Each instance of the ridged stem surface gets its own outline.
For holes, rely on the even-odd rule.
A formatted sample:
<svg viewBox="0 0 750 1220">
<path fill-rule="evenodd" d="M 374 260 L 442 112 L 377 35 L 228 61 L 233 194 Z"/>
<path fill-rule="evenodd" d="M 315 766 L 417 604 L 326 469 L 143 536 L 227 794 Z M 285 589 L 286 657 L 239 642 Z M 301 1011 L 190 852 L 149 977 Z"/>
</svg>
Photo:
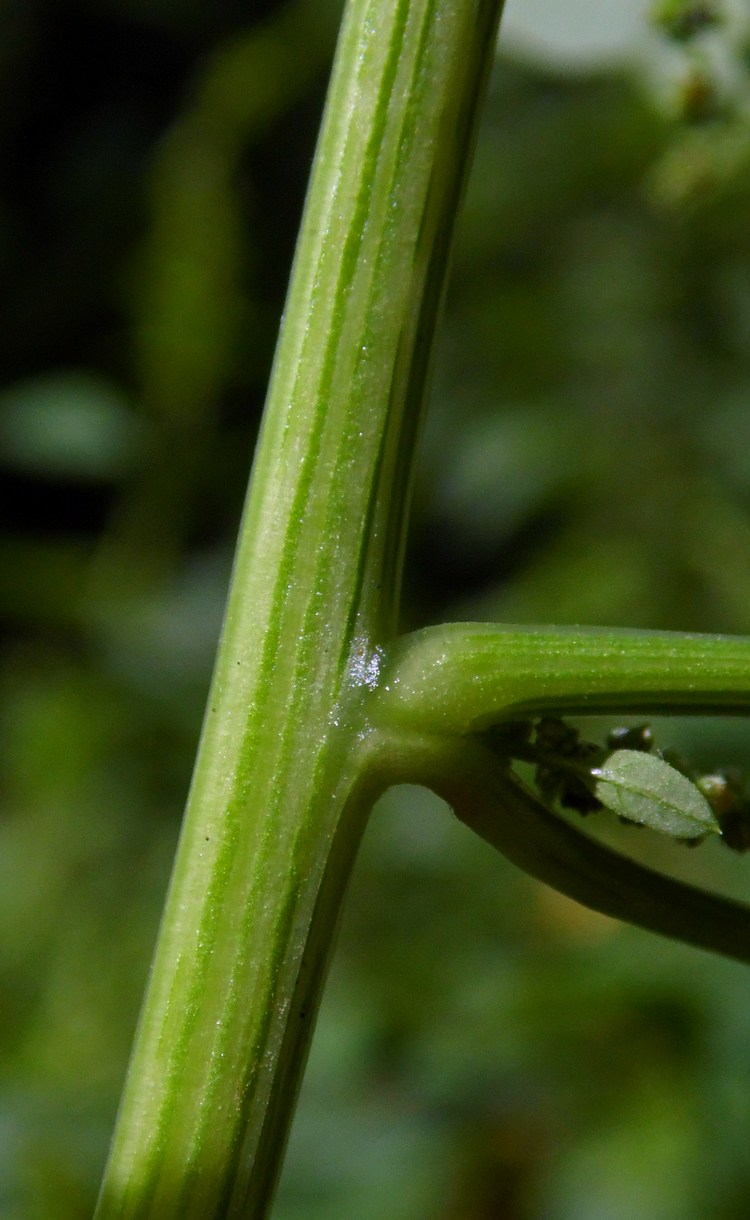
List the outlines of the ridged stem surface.
<svg viewBox="0 0 750 1220">
<path fill-rule="evenodd" d="M 279 1168 L 340 900 L 370 801 L 356 764 L 364 697 L 377 680 L 380 648 L 395 631 L 404 524 L 413 454 L 450 239 L 479 104 L 493 55 L 500 0 L 351 0 L 346 9 L 252 480 L 196 768 L 149 988 L 96 1220 L 225 1220 L 265 1215 Z"/>
</svg>

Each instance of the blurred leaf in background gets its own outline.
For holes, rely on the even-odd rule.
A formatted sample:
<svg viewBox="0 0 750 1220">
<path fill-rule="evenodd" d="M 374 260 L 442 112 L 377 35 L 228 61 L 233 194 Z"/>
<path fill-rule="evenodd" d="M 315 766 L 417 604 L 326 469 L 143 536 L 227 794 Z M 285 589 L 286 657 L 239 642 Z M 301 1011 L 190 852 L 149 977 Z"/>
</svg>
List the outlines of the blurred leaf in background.
<svg viewBox="0 0 750 1220">
<path fill-rule="evenodd" d="M 10 0 L 0 15 L 0 260 L 6 305 L 0 339 L 0 456 L 6 508 L 0 540 L 0 794 L 0 1214 L 10 1220 L 82 1220 L 92 1212 L 190 774 L 236 531 L 341 7 L 335 0 L 207 4 L 206 0 L 63 0 L 48 9 Z M 691 49 L 673 46 L 642 5 L 616 0 L 558 6 L 549 0 L 511 0 L 458 242 L 420 466 L 407 576 L 405 626 L 461 617 L 750 632 L 750 160 L 743 151 L 748 34 L 737 5 Z M 379 805 L 357 865 L 275 1214 L 282 1220 L 600 1220 L 739 1220 L 750 1211 L 750 980 L 744 968 L 616 926 L 518 875 L 420 789 L 396 789 Z M 642 832 L 622 832 L 622 849 L 736 895 L 748 894 L 747 863 L 714 845 L 691 853 Z M 659 739 L 691 751 L 707 768 L 747 759 L 749 734 L 739 721 L 660 726 Z M 725 101 L 699 124 L 686 120 L 680 85 L 696 54 Z"/>
</svg>

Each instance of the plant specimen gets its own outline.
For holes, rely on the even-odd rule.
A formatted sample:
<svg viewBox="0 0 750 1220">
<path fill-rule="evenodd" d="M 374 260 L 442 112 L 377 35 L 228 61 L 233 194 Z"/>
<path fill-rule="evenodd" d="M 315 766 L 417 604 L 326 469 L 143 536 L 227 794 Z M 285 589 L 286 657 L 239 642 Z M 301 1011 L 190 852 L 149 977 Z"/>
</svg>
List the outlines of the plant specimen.
<svg viewBox="0 0 750 1220">
<path fill-rule="evenodd" d="M 597 842 L 559 814 L 560 804 L 586 814 L 599 806 L 685 839 L 720 831 L 727 793 L 646 750 L 644 734 L 593 751 L 567 728 L 566 713 L 741 712 L 750 700 L 750 641 L 739 638 L 625 631 L 454 624 L 398 635 L 399 588 L 413 459 L 450 243 L 502 6 L 495 0 L 351 0 L 347 7 L 239 544 L 223 634 L 181 841 L 97 1220 L 263 1216 L 270 1206 L 347 878 L 373 801 L 392 783 L 424 783 L 446 798 L 460 818 L 527 871 L 596 909 L 746 961 L 750 911 L 652 872 Z M 742 840 L 745 808 L 738 794 L 729 803 Z M 513 760 L 535 767 L 534 781 L 519 779 Z"/>
</svg>

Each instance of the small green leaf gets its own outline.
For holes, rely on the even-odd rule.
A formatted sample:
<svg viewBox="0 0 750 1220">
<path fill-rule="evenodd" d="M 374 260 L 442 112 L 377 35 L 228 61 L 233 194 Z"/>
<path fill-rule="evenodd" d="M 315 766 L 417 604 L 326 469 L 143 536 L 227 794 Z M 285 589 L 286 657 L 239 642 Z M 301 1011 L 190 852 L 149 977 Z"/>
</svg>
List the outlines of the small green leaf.
<svg viewBox="0 0 750 1220">
<path fill-rule="evenodd" d="M 690 780 L 659 757 L 636 750 L 622 749 L 611 754 L 602 766 L 591 771 L 596 780 L 595 794 L 602 804 L 619 816 L 676 838 L 694 838 L 709 833 L 719 833 L 719 825 L 706 799 Z"/>
</svg>

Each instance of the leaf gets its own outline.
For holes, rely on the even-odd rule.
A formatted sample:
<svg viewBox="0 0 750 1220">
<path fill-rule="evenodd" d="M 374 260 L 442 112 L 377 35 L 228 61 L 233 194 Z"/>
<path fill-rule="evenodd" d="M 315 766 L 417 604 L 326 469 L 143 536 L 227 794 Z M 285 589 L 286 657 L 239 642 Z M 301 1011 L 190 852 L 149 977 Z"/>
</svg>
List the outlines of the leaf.
<svg viewBox="0 0 750 1220">
<path fill-rule="evenodd" d="M 657 756 L 634 750 L 620 749 L 610 755 L 602 766 L 591 770 L 597 781 L 595 793 L 601 803 L 620 817 L 676 838 L 694 838 L 709 833 L 720 833 L 719 825 L 707 800 L 688 778 Z"/>
</svg>

